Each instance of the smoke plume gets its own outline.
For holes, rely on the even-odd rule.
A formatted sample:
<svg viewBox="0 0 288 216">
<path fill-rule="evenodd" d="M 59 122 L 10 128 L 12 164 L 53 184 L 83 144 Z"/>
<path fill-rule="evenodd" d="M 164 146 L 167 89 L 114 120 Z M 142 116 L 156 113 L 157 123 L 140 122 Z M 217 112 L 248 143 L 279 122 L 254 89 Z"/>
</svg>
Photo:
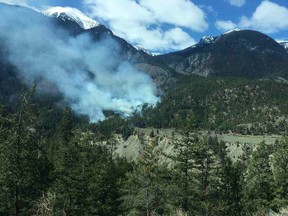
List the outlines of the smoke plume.
<svg viewBox="0 0 288 216">
<path fill-rule="evenodd" d="M 117 43 L 111 39 L 107 38 L 98 42 L 92 41 L 88 34 L 82 34 L 78 36 L 72 36 L 54 25 L 51 19 L 29 9 L 7 6 L 0 4 L 0 43 L 3 44 L 7 53 L 7 60 L 19 70 L 19 75 L 24 82 L 31 83 L 36 80 L 43 79 L 54 84 L 63 95 L 65 99 L 77 113 L 87 115 L 90 117 L 91 122 L 96 122 L 105 118 L 102 110 L 109 110 L 121 113 L 128 116 L 144 103 L 152 104 L 156 103 L 158 99 L 155 95 L 155 88 L 149 76 L 139 72 L 132 67 L 128 62 L 119 62 L 120 56 L 119 55 L 120 49 Z"/>
</svg>

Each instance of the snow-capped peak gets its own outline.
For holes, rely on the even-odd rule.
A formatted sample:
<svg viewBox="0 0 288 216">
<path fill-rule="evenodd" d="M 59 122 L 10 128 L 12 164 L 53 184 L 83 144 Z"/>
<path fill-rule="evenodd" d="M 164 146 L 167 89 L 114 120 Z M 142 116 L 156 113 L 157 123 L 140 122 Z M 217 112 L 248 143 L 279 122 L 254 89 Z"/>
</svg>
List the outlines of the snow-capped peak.
<svg viewBox="0 0 288 216">
<path fill-rule="evenodd" d="M 84 29 L 90 29 L 98 26 L 101 25 L 101 24 L 94 20 L 88 17 L 82 12 L 79 10 L 75 8 L 67 7 L 61 7 L 57 6 L 59 7 L 53 7 L 43 11 L 42 12 L 44 15 L 52 17 L 60 17 L 64 20 L 66 19 L 71 20 L 77 23 Z"/>
<path fill-rule="evenodd" d="M 275 40 L 286 49 L 288 50 L 288 40 Z"/>
<path fill-rule="evenodd" d="M 224 32 L 223 35 L 231 33 L 237 31 L 241 31 L 241 30 L 237 28 L 235 29 L 234 29 Z"/>
</svg>

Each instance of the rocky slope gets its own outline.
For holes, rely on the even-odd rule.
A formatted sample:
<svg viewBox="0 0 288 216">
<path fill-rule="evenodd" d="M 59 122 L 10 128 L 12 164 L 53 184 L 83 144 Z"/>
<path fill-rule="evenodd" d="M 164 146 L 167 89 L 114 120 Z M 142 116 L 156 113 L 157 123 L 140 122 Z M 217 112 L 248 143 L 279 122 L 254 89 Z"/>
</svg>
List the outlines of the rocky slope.
<svg viewBox="0 0 288 216">
<path fill-rule="evenodd" d="M 288 55 L 283 46 L 282 46 L 271 38 L 259 32 L 248 30 L 241 31 L 233 31 L 214 37 L 205 37 L 197 44 L 184 50 L 172 53 L 156 56 L 155 59 L 163 62 L 179 73 L 190 74 L 195 74 L 203 76 L 213 75 L 214 76 L 234 76 L 250 78 L 260 78 L 268 76 L 279 76 L 288 77 Z"/>
</svg>

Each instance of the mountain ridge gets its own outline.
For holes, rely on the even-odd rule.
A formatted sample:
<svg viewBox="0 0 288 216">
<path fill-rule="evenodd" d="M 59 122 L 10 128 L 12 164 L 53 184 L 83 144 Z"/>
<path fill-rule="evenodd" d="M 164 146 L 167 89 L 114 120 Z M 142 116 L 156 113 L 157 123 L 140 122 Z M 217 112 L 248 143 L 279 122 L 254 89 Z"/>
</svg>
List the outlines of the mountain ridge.
<svg viewBox="0 0 288 216">
<path fill-rule="evenodd" d="M 235 29 L 216 36 L 205 36 L 201 38 L 199 42 L 183 50 L 165 54 L 153 55 L 143 47 L 133 46 L 123 39 L 114 35 L 112 31 L 99 23 L 91 28 L 84 29 L 76 20 L 70 19 L 64 19 L 66 26 L 68 21 L 76 22 L 80 27 L 89 32 L 98 40 L 104 35 L 109 35 L 115 39 L 120 45 L 123 52 L 124 59 L 132 60 L 132 62 L 150 65 L 149 68 L 159 67 L 170 73 L 173 71 L 177 73 L 190 74 L 194 74 L 202 76 L 236 76 L 250 78 L 263 78 L 271 76 L 278 76 L 288 78 L 287 62 L 288 56 L 287 50 L 285 50 L 285 42 L 278 42 L 264 34 L 256 31 Z M 52 8 L 51 16 L 61 22 L 63 18 L 61 15 L 62 8 Z M 148 75 L 155 74 L 150 68 Z"/>
<path fill-rule="evenodd" d="M 261 78 L 273 75 L 288 77 L 288 56 L 285 48 L 268 36 L 259 32 L 250 30 L 242 30 L 240 31 L 234 31 L 214 37 L 201 39 L 199 43 L 191 47 L 176 52 L 155 56 L 156 61 L 160 61 L 166 64 L 177 72 L 187 74 L 194 74 L 203 76 L 207 76 L 211 75 L 216 76 L 237 76 L 249 78 Z"/>
</svg>

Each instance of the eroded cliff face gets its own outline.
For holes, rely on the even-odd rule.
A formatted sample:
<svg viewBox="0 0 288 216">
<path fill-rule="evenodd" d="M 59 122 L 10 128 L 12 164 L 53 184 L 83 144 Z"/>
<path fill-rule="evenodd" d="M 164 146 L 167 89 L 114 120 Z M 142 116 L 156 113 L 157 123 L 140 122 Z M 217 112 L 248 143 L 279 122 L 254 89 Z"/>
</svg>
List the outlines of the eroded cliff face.
<svg viewBox="0 0 288 216">
<path fill-rule="evenodd" d="M 139 129 L 135 129 L 135 130 L 133 135 L 129 136 L 127 140 L 124 140 L 122 136 L 115 134 L 112 139 L 116 145 L 113 145 L 113 152 L 120 156 L 120 157 L 124 157 L 128 159 L 128 160 L 137 161 L 143 152 L 146 146 L 154 140 L 157 135 L 158 138 L 158 143 L 153 151 L 161 152 L 160 160 L 164 160 L 167 161 L 167 158 L 163 155 L 170 155 L 173 151 L 173 142 L 175 141 L 176 137 L 180 138 L 178 134 L 177 136 L 172 135 L 173 131 L 172 129 L 155 129 L 151 128 Z M 102 145 L 104 145 L 111 149 L 111 145 L 108 143 L 112 143 L 111 139 L 106 142 L 103 142 Z"/>
<path fill-rule="evenodd" d="M 168 71 L 158 66 L 151 65 L 147 63 L 139 63 L 134 65 L 134 67 L 140 71 L 149 75 L 153 80 L 156 86 L 159 87 L 163 86 L 168 80 L 170 77 L 170 75 Z"/>
<path fill-rule="evenodd" d="M 175 70 L 176 72 L 180 73 L 189 74 L 193 74 L 203 76 L 207 76 L 213 74 L 214 71 L 209 65 L 213 64 L 212 63 L 212 55 L 208 53 L 209 54 L 203 54 L 199 53 L 201 54 L 196 54 L 192 56 L 187 57 L 186 59 L 180 62 L 174 62 L 168 63 L 168 66 Z"/>
<path fill-rule="evenodd" d="M 158 140 L 156 147 L 152 150 L 159 155 L 159 160 L 163 162 L 172 163 L 171 159 L 170 159 L 165 156 L 169 155 L 173 155 L 173 147 L 175 142 L 179 142 L 181 140 L 182 136 L 173 129 L 166 129 L 144 128 L 136 128 L 133 135 L 129 136 L 127 140 L 124 140 L 122 136 L 116 133 L 110 140 L 100 143 L 110 149 L 113 148 L 113 152 L 120 157 L 124 157 L 132 161 L 137 161 L 141 156 L 147 145 L 151 144 L 157 136 Z M 253 149 L 256 145 L 263 141 L 269 144 L 275 143 L 276 139 L 280 139 L 282 137 L 279 135 L 268 135 L 264 136 L 242 135 L 233 133 L 225 134 L 217 134 L 211 131 L 209 134 L 214 137 L 217 136 L 218 139 L 224 141 L 227 146 L 227 153 L 232 160 L 237 160 L 243 155 L 244 149 L 248 146 Z M 203 130 L 199 135 L 207 136 L 208 132 Z M 113 146 L 110 144 L 114 142 Z"/>
</svg>

